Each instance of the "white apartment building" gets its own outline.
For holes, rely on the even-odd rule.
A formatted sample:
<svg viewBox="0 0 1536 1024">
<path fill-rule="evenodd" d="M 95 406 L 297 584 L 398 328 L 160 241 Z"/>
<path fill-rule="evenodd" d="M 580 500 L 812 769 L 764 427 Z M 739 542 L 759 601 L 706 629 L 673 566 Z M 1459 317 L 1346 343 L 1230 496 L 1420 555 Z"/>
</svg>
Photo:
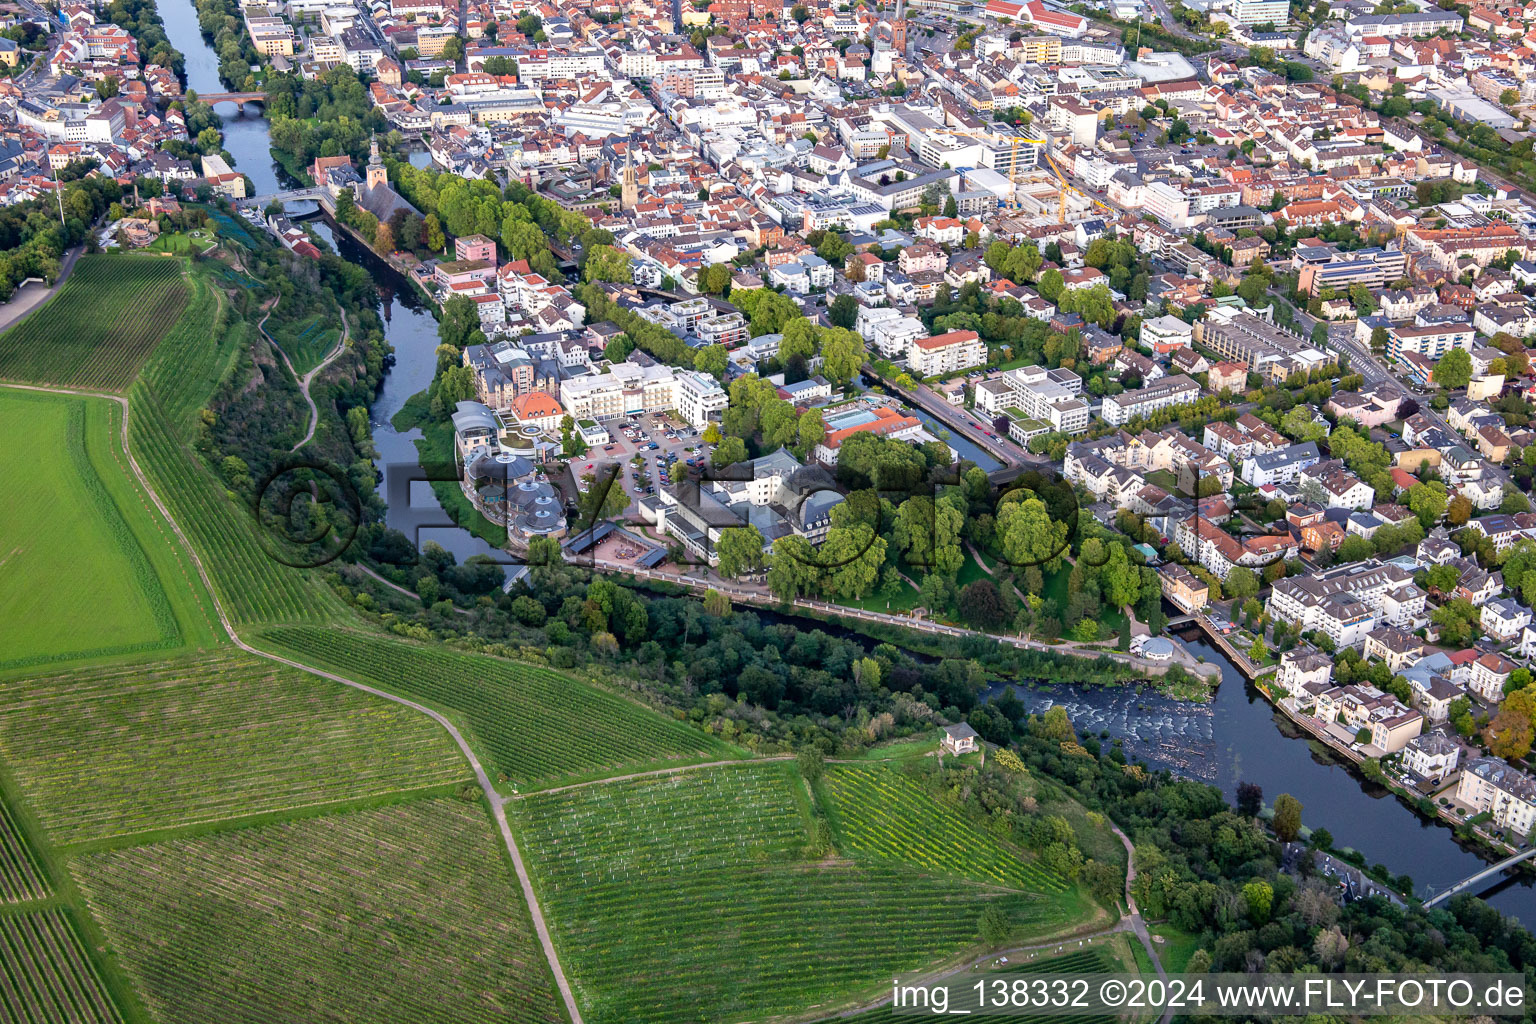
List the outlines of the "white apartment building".
<svg viewBox="0 0 1536 1024">
<path fill-rule="evenodd" d="M 926 334 L 921 319 L 906 315 L 891 307 L 860 307 L 854 329 L 866 343 L 888 358 L 900 358 L 906 355 L 912 342 Z"/>
<path fill-rule="evenodd" d="M 1191 226 L 1190 200 L 1183 192 L 1166 182 L 1155 181 L 1146 184 L 1142 190 L 1144 210 L 1166 225 L 1177 230 Z"/>
<path fill-rule="evenodd" d="M 1444 780 L 1455 770 L 1459 761 L 1460 747 L 1458 743 L 1438 733 L 1426 733 L 1414 738 L 1402 750 L 1402 764 L 1410 771 L 1425 779 Z"/>
<path fill-rule="evenodd" d="M 1383 622 L 1412 631 L 1426 620 L 1427 595 L 1412 582 L 1411 574 L 1396 566 L 1373 560 L 1341 566 L 1329 571 L 1275 581 L 1266 607 L 1269 613 L 1299 631 L 1322 630 L 1339 646 L 1360 647 L 1368 634 Z"/>
<path fill-rule="evenodd" d="M 1006 372 L 1000 379 L 1007 387 L 1007 403 L 999 410 L 1013 418 L 1009 434 L 1024 421 L 1034 421 L 1054 432 L 1073 434 L 1087 431 L 1090 419 L 1089 406 L 1081 397 L 1083 386 L 1082 378 L 1070 370 L 1062 368 L 1051 370 L 1033 365 Z M 983 387 L 976 390 L 977 404 L 981 404 Z M 996 396 L 989 395 L 989 402 Z"/>
<path fill-rule="evenodd" d="M 1187 375 L 1180 374 L 1158 380 L 1154 383 L 1142 388 L 1107 397 L 1103 402 L 1102 415 L 1105 422 L 1112 426 L 1120 426 L 1139 416 L 1144 416 L 1161 409 L 1193 403 L 1200 397 L 1200 386 Z"/>
<path fill-rule="evenodd" d="M 1530 775 L 1513 768 L 1500 758 L 1480 757 L 1470 760 L 1461 774 L 1456 793 L 1456 799 L 1482 812 L 1489 812 L 1496 825 L 1528 836 L 1536 822 L 1536 782 Z"/>
<path fill-rule="evenodd" d="M 1273 24 L 1277 26 L 1285 25 L 1289 18 L 1289 0 L 1234 0 L 1231 9 L 1231 18 L 1238 25 L 1250 25 Z"/>
<path fill-rule="evenodd" d="M 925 377 L 952 372 L 984 364 L 986 357 L 985 348 L 976 331 L 963 330 L 911 340 L 908 351 L 908 363 L 914 374 Z"/>
<path fill-rule="evenodd" d="M 676 380 L 674 368 L 660 365 L 642 366 L 626 362 L 612 365 L 607 373 L 573 378 L 562 383 L 560 399 L 574 419 L 604 419 L 676 408 Z"/>
<path fill-rule="evenodd" d="M 697 370 L 676 370 L 675 374 L 676 386 L 675 409 L 690 425 L 701 429 L 709 423 L 718 421 L 728 405 L 728 395 L 715 378 Z"/>
</svg>

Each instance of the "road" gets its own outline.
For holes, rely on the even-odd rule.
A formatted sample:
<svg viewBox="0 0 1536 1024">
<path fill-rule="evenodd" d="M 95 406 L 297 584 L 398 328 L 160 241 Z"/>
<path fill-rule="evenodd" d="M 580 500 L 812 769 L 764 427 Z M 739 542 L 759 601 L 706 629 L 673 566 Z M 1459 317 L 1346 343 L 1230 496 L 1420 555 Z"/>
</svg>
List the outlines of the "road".
<svg viewBox="0 0 1536 1024">
<path fill-rule="evenodd" d="M 1465 441 L 1430 404 L 1430 396 L 1415 394 L 1411 386 L 1396 377 L 1376 354 L 1370 350 L 1369 342 L 1362 344 L 1354 338 L 1354 322 L 1350 321 L 1345 324 L 1329 324 L 1329 346 L 1347 356 L 1350 369 L 1361 374 L 1367 385 L 1374 386 L 1390 383 L 1419 402 L 1421 414 L 1434 426 L 1445 432 L 1447 436 Z M 1488 477 L 1505 487 L 1518 489 L 1509 473 L 1497 464 L 1484 459 Z M 1307 333 L 1320 321 L 1301 310 L 1296 310 L 1297 319 Z"/>
<path fill-rule="evenodd" d="M 24 292 L 18 291 L 7 303 L 0 307 L 0 331 L 5 331 L 24 319 L 58 292 L 68 278 L 80 256 L 84 251 L 84 246 L 78 246 L 66 252 L 61 262 L 59 276 L 51 286 L 38 287 L 29 285 Z"/>
<path fill-rule="evenodd" d="M 428 716 L 449 733 L 470 766 L 494 818 L 512 862 L 540 943 L 572 1023 L 584 1024 L 568 980 L 561 966 L 524 862 L 510 829 L 503 801 L 483 766 L 460 731 L 443 715 L 433 709 L 390 693 L 255 647 L 245 641 L 236 631 L 201 557 L 136 460 L 130 444 L 131 405 L 123 396 L 78 390 L 24 385 L 5 385 L 22 390 L 81 397 L 94 397 L 117 403 L 122 411 L 120 442 L 129 465 L 138 483 L 172 531 L 196 570 L 209 596 L 223 631 L 234 645 L 251 655 L 306 672 L 392 702 Z"/>
</svg>

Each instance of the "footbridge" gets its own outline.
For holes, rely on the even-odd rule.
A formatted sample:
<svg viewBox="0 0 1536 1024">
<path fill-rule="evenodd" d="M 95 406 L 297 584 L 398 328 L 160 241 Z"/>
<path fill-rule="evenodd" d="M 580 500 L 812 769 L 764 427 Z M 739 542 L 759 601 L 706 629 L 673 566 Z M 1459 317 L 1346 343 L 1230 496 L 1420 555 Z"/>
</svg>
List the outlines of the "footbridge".
<svg viewBox="0 0 1536 1024">
<path fill-rule="evenodd" d="M 222 92 L 214 93 L 198 93 L 196 98 L 200 101 L 210 104 L 214 104 L 222 102 L 232 102 L 241 103 L 253 101 L 266 101 L 266 95 L 262 92 Z"/>
<path fill-rule="evenodd" d="M 1428 908 L 1443 902 L 1461 892 L 1477 887 L 1483 880 L 1499 874 L 1508 868 L 1536 856 L 1536 846 L 1532 846 L 1476 873 L 1424 901 L 1424 906 Z"/>
<path fill-rule="evenodd" d="M 239 208 L 263 208 L 273 202 L 283 203 L 304 200 L 329 201 L 331 197 L 329 191 L 324 187 L 316 187 L 296 189 L 248 197 L 238 200 L 235 205 Z"/>
</svg>

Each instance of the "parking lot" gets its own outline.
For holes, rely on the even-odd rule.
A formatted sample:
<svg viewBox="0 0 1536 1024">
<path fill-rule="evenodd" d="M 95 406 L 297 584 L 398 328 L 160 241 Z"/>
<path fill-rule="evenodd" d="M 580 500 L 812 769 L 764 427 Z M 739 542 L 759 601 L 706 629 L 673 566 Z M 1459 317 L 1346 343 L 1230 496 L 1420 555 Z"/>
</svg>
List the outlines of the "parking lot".
<svg viewBox="0 0 1536 1024">
<path fill-rule="evenodd" d="M 671 413 L 655 413 L 602 421 L 611 437 L 609 445 L 594 447 L 584 459 L 572 461 L 571 466 L 578 478 L 588 474 L 600 475 L 609 467 L 617 465 L 621 473 L 621 480 L 631 500 L 629 509 L 632 513 L 639 499 L 656 493 L 658 486 L 666 480 L 657 468 L 666 466 L 671 458 L 684 462 L 697 458 L 701 464 L 708 459 L 708 448 L 701 439 L 700 432 Z M 633 462 L 636 455 L 640 456 L 640 463 Z"/>
</svg>

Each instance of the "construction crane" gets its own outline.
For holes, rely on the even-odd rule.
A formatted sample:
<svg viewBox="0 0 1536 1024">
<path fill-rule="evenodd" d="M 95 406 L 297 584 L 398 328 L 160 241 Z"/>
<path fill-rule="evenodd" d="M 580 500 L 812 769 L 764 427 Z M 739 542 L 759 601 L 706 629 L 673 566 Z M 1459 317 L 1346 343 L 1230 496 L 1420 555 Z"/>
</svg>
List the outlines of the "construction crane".
<svg viewBox="0 0 1536 1024">
<path fill-rule="evenodd" d="M 1019 146 L 1023 143 L 1042 146 L 1048 170 L 1058 181 L 1058 223 L 1065 223 L 1065 216 L 1068 191 L 1081 195 L 1092 204 L 1112 213 L 1114 209 L 1106 203 L 1090 195 L 1073 185 L 1050 151 L 1051 139 L 1047 138 L 1034 138 L 1017 134 L 1004 135 L 1000 133 L 966 128 L 947 128 L 951 134 L 1009 144 L 1011 153 L 1009 178 L 1010 184 L 1016 187 L 1019 180 Z M 1019 203 L 1011 189 L 1007 204 L 1010 209 L 1017 209 Z"/>
</svg>

